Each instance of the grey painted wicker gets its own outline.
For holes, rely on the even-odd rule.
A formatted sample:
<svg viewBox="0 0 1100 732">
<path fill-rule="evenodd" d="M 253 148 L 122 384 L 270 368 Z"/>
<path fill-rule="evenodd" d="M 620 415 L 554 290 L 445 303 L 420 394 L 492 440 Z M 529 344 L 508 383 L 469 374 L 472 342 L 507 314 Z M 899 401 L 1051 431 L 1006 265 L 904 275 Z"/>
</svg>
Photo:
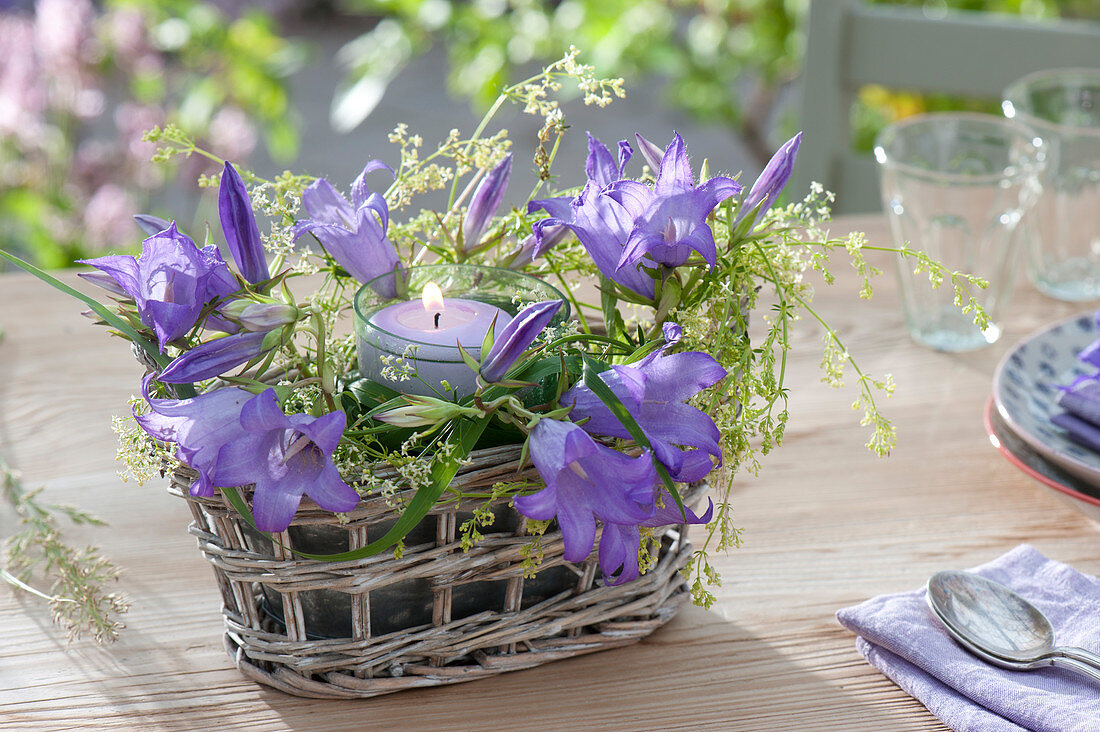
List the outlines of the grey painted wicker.
<svg viewBox="0 0 1100 732">
<path fill-rule="evenodd" d="M 638 580 L 613 588 L 602 583 L 594 554 L 580 565 L 564 561 L 562 536 L 554 527 L 541 538 L 543 557 L 537 577 L 524 579 L 521 549 L 530 542 L 522 518 L 503 500 L 494 506 L 495 524 L 482 530 L 485 538 L 463 553 L 456 529 L 481 502 L 436 507 L 408 537 L 401 559 L 389 552 L 356 561 L 334 563 L 296 558 L 286 547 L 315 554 L 357 548 L 381 536 L 394 522 L 394 510 L 380 497 L 365 498 L 344 524 L 305 498 L 290 527 L 273 543 L 253 530 L 222 497 L 198 498 L 187 494 L 194 472 L 184 467 L 171 472 L 170 492 L 187 500 L 195 520 L 189 527 L 212 566 L 222 595 L 226 647 L 238 669 L 251 679 L 295 695 L 322 698 L 362 698 L 413 688 L 463 682 L 636 642 L 672 618 L 688 594 L 680 571 L 692 554 L 683 526 L 665 529 L 659 562 Z M 476 451 L 454 480 L 466 489 L 486 487 L 503 480 L 538 479 L 530 468 L 518 474 L 519 448 L 510 446 Z M 696 485 L 684 496 L 692 506 L 706 486 Z"/>
</svg>

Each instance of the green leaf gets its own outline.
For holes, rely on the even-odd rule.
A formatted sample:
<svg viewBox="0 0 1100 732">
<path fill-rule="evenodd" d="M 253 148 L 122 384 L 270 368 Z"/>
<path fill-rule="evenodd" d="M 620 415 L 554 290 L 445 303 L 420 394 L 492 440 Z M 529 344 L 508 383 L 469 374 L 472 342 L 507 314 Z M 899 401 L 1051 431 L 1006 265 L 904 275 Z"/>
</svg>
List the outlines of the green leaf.
<svg viewBox="0 0 1100 732">
<path fill-rule="evenodd" d="M 163 368 L 172 360 L 160 352 L 156 345 L 147 339 L 123 319 L 95 299 L 69 286 L 30 263 L 0 249 L 0 256 L 62 292 L 81 301 L 87 305 L 110 326 L 117 330 L 143 349 Z"/>
<path fill-rule="evenodd" d="M 584 362 L 583 375 L 583 383 L 597 396 L 619 421 L 639 446 L 648 450 L 657 473 L 665 487 L 673 498 L 683 517 L 687 520 L 685 508 L 681 497 L 666 468 L 657 460 L 650 441 L 628 410 L 610 388 L 598 375 L 604 371 L 609 370 L 608 366 L 586 355 L 581 355 Z"/>
<path fill-rule="evenodd" d="M 435 464 L 432 471 L 432 482 L 418 491 L 394 526 L 382 537 L 361 548 L 333 554 L 314 554 L 293 550 L 296 555 L 312 560 L 332 562 L 354 561 L 378 554 L 394 545 L 403 538 L 423 519 L 445 490 L 487 426 L 490 419 L 482 418 L 475 421 L 461 420 L 454 425 L 454 435 L 457 439 L 457 447 L 448 459 Z M 234 508 L 255 527 L 255 522 L 251 510 L 235 488 L 220 488 Z M 274 541 L 274 537 L 266 532 L 262 532 Z"/>
</svg>

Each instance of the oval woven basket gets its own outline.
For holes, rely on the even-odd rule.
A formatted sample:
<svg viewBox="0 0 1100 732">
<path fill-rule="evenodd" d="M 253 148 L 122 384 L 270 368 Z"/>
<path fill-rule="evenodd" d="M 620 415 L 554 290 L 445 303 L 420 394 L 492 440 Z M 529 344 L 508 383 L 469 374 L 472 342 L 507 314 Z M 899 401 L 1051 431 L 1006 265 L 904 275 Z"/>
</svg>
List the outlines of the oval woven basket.
<svg viewBox="0 0 1100 732">
<path fill-rule="evenodd" d="M 222 596 L 226 648 L 238 669 L 250 679 L 294 695 L 319 698 L 363 698 L 413 688 L 462 682 L 637 642 L 671 619 L 688 594 L 681 571 L 693 553 L 683 525 L 664 529 L 658 563 L 636 581 L 608 587 L 599 578 L 595 553 L 579 565 L 564 560 L 562 536 L 554 524 L 540 539 L 542 557 L 536 576 L 524 578 L 524 551 L 532 541 L 523 518 L 503 498 L 493 504 L 494 524 L 481 530 L 485 538 L 463 552 L 457 529 L 483 501 L 437 505 L 407 537 L 400 559 L 390 551 L 355 561 L 329 562 L 299 558 L 292 552 L 328 553 L 361 547 L 383 535 L 396 520 L 395 511 L 383 497 L 367 497 L 342 521 L 305 498 L 290 526 L 273 541 L 255 531 L 220 495 L 207 499 L 187 494 L 196 473 L 185 466 L 171 470 L 170 492 L 187 500 L 194 519 L 189 528 L 213 568 Z M 475 451 L 452 482 L 465 489 L 486 488 L 502 480 L 539 480 L 533 469 L 519 470 L 520 447 L 508 446 Z M 707 488 L 698 483 L 685 490 L 685 503 L 693 505 Z"/>
</svg>

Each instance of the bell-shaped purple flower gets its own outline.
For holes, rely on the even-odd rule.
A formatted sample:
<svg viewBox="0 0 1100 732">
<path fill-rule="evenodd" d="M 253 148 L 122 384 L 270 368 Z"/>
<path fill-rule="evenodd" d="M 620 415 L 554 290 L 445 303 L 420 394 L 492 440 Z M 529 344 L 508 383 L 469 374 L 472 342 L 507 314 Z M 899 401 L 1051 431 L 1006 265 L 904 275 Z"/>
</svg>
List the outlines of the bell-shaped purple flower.
<svg viewBox="0 0 1100 732">
<path fill-rule="evenodd" d="M 541 256 L 564 238 L 567 223 L 575 223 L 573 205 L 580 197 L 565 196 L 531 201 L 528 205 L 528 214 L 538 210 L 544 210 L 549 214 L 548 218 L 535 223 L 533 227 L 537 243 L 532 253 L 532 259 Z M 587 181 L 586 188 L 591 187 L 601 192 L 614 182 L 622 179 L 625 167 L 632 156 L 633 150 L 627 141 L 623 140 L 618 143 L 618 156 L 617 161 L 604 144 L 588 133 L 588 153 L 585 166 Z"/>
<path fill-rule="evenodd" d="M 193 383 L 218 376 L 259 356 L 279 344 L 278 334 L 274 332 L 241 332 L 205 342 L 183 353 L 166 366 L 157 378 L 163 383 L 182 384 Z"/>
<path fill-rule="evenodd" d="M 228 248 L 242 275 L 249 282 L 256 283 L 269 279 L 270 275 L 258 226 L 247 190 L 241 177 L 230 163 L 226 162 L 222 173 L 219 191 L 219 217 Z"/>
<path fill-rule="evenodd" d="M 382 276 L 400 269 L 400 263 L 395 247 L 387 237 L 389 217 L 388 205 L 382 195 L 371 192 L 365 181 L 366 176 L 375 170 L 384 169 L 394 174 L 389 165 L 373 159 L 364 168 L 352 186 L 352 199 L 350 203 L 325 178 L 314 181 L 303 193 L 303 205 L 313 219 L 297 222 L 292 231 L 295 240 L 311 232 L 330 255 L 356 280 L 363 283 L 371 282 L 373 289 L 384 297 L 396 297 L 397 285 L 395 278 Z"/>
<path fill-rule="evenodd" d="M 736 221 L 739 222 L 756 209 L 754 224 L 758 222 L 771 207 L 791 176 L 794 167 L 803 132 L 799 132 L 782 146 L 771 158 L 740 205 Z"/>
<path fill-rule="evenodd" d="M 713 357 L 701 352 L 666 354 L 663 348 L 633 365 L 615 366 L 599 375 L 630 413 L 649 440 L 657 458 L 668 470 L 671 477 L 678 482 L 700 481 L 714 466 L 712 457 L 721 465 L 720 432 L 707 414 L 686 403 L 695 394 L 725 377 L 727 372 Z M 586 418 L 582 428 L 591 434 L 628 438 L 630 434 L 618 419 L 589 388 L 581 384 L 562 394 L 561 405 L 573 407 L 569 417 L 578 422 Z M 693 448 L 686 451 L 678 445 Z"/>
<path fill-rule="evenodd" d="M 574 562 L 583 561 L 591 552 L 595 538 L 597 521 L 637 525 L 653 516 L 656 474 L 651 458 L 647 453 L 634 458 L 597 443 L 574 423 L 542 418 L 535 427 L 530 438 L 531 459 L 545 483 L 545 488 L 533 494 L 514 498 L 514 505 L 520 513 L 537 520 L 557 519 L 565 545 L 564 559 Z"/>
<path fill-rule="evenodd" d="M 663 155 L 654 189 L 636 181 L 624 180 L 613 184 L 606 193 L 623 206 L 634 221 L 617 265 L 621 269 L 634 264 L 644 257 L 669 267 L 676 267 L 686 262 L 692 251 L 696 251 L 713 267 L 717 261 L 716 245 L 706 218 L 718 203 L 741 192 L 742 187 L 732 179 L 722 176 L 714 177 L 695 187 L 685 144 L 677 133 Z"/>
<path fill-rule="evenodd" d="M 117 294 L 121 291 L 134 300 L 141 321 L 155 332 L 161 351 L 170 342 L 185 335 L 195 326 L 204 307 L 211 301 L 238 291 L 238 283 L 213 245 L 200 250 L 190 238 L 178 232 L 173 223 L 165 230 L 144 240 L 141 256 L 113 255 L 78 261 L 92 266 L 109 276 L 116 286 L 112 286 L 99 278 L 89 277 L 90 281 Z"/>
<path fill-rule="evenodd" d="M 713 500 L 702 517 L 685 507 L 683 515 L 670 494 L 664 492 L 662 506 L 656 507 L 653 516 L 637 524 L 605 523 L 601 535 L 598 554 L 601 570 L 608 584 L 617 585 L 637 579 L 639 572 L 638 560 L 640 547 L 640 526 L 655 528 L 679 524 L 705 524 L 710 521 L 713 513 Z"/>
<path fill-rule="evenodd" d="M 290 523 L 305 493 L 323 509 L 336 512 L 351 511 L 360 502 L 358 493 L 341 479 L 332 459 L 332 454 L 342 436 L 346 420 L 344 413 L 337 411 L 318 418 L 303 414 L 285 415 L 279 407 L 274 390 L 269 389 L 245 403 L 239 417 L 244 434 L 222 446 L 219 452 L 214 479 L 219 486 L 254 485 L 253 512 L 257 528 L 271 532 L 283 531 Z"/>
<path fill-rule="evenodd" d="M 496 337 L 492 346 L 482 360 L 480 368 L 481 377 L 487 382 L 492 383 L 501 380 L 508 370 L 552 320 L 563 304 L 562 299 L 531 304 L 521 311 L 508 323 Z"/>
<path fill-rule="evenodd" d="M 494 215 L 500 206 L 506 191 L 512 163 L 512 154 L 508 153 L 480 182 L 474 192 L 462 226 L 462 243 L 465 250 L 471 250 L 479 244 Z"/>
<path fill-rule="evenodd" d="M 244 435 L 240 420 L 243 405 L 254 396 L 238 387 L 217 389 L 188 399 L 176 400 L 150 397 L 149 388 L 153 375 L 148 375 L 143 381 L 143 393 L 151 411 L 144 414 L 134 413 L 135 419 L 145 432 L 156 440 L 177 445 L 177 457 L 200 474 L 189 490 L 192 495 L 213 496 L 214 480 L 218 454 L 222 445 Z"/>
</svg>

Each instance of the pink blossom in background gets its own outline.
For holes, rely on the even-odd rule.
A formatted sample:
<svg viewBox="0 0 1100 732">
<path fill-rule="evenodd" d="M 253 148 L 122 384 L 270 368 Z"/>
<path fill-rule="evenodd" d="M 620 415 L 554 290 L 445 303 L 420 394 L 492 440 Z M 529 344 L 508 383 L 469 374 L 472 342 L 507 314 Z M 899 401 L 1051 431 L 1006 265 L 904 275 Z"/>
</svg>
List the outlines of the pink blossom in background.
<svg viewBox="0 0 1100 732">
<path fill-rule="evenodd" d="M 208 134 L 212 151 L 226 160 L 245 160 L 254 149 L 257 143 L 257 134 L 254 126 L 243 111 L 235 107 L 227 106 L 219 110 L 210 122 Z"/>
<path fill-rule="evenodd" d="M 46 95 L 40 83 L 34 47 L 35 36 L 33 24 L 29 18 L 14 14 L 0 14 L 0 57 L 3 61 L 0 65 L 0 137 L 14 137 L 24 146 L 37 147 L 40 143 L 44 125 L 42 115 L 46 107 Z"/>
<path fill-rule="evenodd" d="M 74 70 L 89 60 L 94 40 L 91 33 L 95 10 L 89 0 L 38 0 L 35 4 L 35 45 L 39 59 L 47 69 L 54 72 Z"/>
<path fill-rule="evenodd" d="M 113 246 L 131 243 L 134 239 L 134 225 L 132 217 L 137 212 L 133 200 L 125 190 L 115 184 L 106 184 L 97 189 L 85 206 L 83 216 L 85 237 L 84 242 L 89 248 L 101 250 Z"/>
</svg>

